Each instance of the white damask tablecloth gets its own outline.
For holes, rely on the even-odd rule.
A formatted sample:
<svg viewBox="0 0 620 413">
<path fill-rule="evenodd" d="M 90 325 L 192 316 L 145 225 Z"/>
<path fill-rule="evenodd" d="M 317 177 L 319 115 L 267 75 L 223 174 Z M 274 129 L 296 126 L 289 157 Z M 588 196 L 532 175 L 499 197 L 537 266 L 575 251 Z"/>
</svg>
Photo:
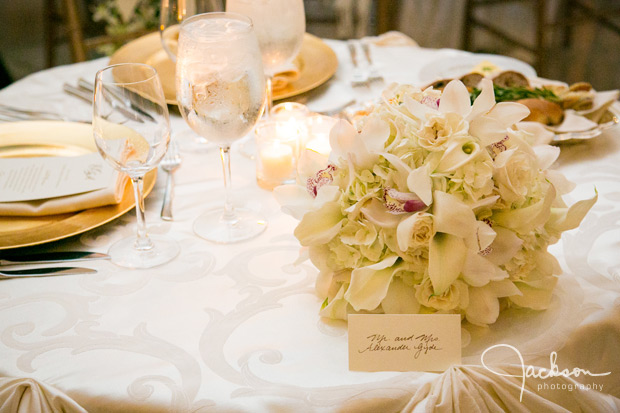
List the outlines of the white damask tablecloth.
<svg viewBox="0 0 620 413">
<path fill-rule="evenodd" d="M 174 262 L 151 270 L 125 270 L 105 261 L 85 263 L 99 272 L 94 275 L 0 281 L 0 411 L 87 411 L 91 412 L 166 411 L 357 411 L 361 412 L 418 411 L 619 411 L 620 403 L 620 127 L 589 141 L 563 148 L 557 167 L 578 185 L 568 202 L 590 197 L 596 185 L 600 198 L 579 229 L 565 233 L 561 242 L 551 248 L 564 268 L 551 307 L 547 312 L 508 311 L 490 329 L 470 329 L 471 343 L 463 349 L 463 366 L 456 366 L 442 374 L 414 372 L 361 373 L 348 371 L 346 324 L 319 319 L 320 299 L 313 293 L 316 270 L 308 263 L 294 265 L 300 246 L 292 234 L 296 221 L 281 212 L 271 193 L 256 186 L 253 161 L 234 151 L 232 158 L 234 191 L 237 202 L 262 211 L 269 220 L 268 228 L 259 238 L 227 246 L 215 245 L 195 237 L 191 229 L 193 220 L 206 209 L 221 202 L 224 191 L 218 154 L 214 148 L 204 153 L 184 152 L 184 164 L 177 174 L 174 223 L 159 220 L 163 184 L 161 180 L 147 200 L 147 219 L 152 233 L 164 233 L 178 240 L 183 250 Z M 90 106 L 62 93 L 62 83 L 90 77 L 106 63 L 106 59 L 39 72 L 0 91 L 0 103 L 66 113 L 75 117 L 90 118 Z M 526 363 L 549 367 L 550 352 L 557 351 L 559 368 L 579 368 L 610 375 L 547 379 L 528 378 L 520 402 L 521 379 L 493 374 L 480 365 L 480 354 L 492 344 L 510 343 L 522 353 Z M 374 47 L 376 61 L 388 81 L 417 83 L 419 70 L 433 60 L 460 56 L 462 52 L 401 47 Z M 303 98 L 312 110 L 327 110 L 356 97 L 362 100 L 378 95 L 383 85 L 352 89 L 346 78 L 351 69 L 344 42 L 327 41 L 339 56 L 340 65 L 334 79 Z M 112 242 L 134 231 L 135 217 L 131 213 L 93 231 L 31 250 L 78 248 L 105 252 Z M 519 376 L 519 361 L 514 353 L 495 353 L 487 359 L 505 363 L 498 369 Z M 180 116 L 172 117 L 173 134 L 188 130 Z"/>
</svg>

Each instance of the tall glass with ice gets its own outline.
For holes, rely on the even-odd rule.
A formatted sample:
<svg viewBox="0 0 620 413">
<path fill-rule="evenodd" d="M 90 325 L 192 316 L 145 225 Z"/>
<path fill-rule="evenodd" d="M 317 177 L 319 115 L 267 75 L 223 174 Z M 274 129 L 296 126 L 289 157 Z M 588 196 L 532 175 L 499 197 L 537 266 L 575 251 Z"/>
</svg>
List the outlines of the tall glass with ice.
<svg viewBox="0 0 620 413">
<path fill-rule="evenodd" d="M 253 211 L 233 207 L 230 195 L 230 147 L 232 143 L 250 132 L 262 113 L 264 105 L 265 81 L 260 50 L 251 20 L 245 16 L 233 13 L 206 13 L 191 17 L 182 23 L 179 36 L 176 75 L 177 100 L 182 115 L 192 130 L 220 147 L 226 193 L 224 208 L 208 211 L 199 217 L 194 224 L 194 232 L 202 238 L 219 243 L 237 242 L 260 234 L 266 227 L 266 220 Z"/>
<path fill-rule="evenodd" d="M 305 13 L 303 0 L 226 0 L 226 11 L 244 14 L 252 19 L 261 49 L 264 67 L 267 78 L 267 102 L 269 111 L 273 103 L 273 96 L 271 82 L 274 75 L 280 71 L 286 69 L 286 65 L 290 64 L 299 52 L 301 48 L 305 31 Z"/>
</svg>

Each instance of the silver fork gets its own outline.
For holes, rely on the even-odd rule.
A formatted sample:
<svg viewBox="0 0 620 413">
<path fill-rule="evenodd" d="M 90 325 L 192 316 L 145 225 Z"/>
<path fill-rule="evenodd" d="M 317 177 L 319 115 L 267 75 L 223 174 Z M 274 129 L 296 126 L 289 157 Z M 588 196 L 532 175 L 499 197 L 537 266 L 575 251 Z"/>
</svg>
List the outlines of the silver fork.
<svg viewBox="0 0 620 413">
<path fill-rule="evenodd" d="M 357 55 L 356 41 L 352 40 L 348 40 L 347 45 L 351 59 L 354 69 L 350 81 L 352 86 L 365 86 L 369 84 L 368 74 L 364 72 L 358 62 Z"/>
<path fill-rule="evenodd" d="M 361 44 L 368 66 L 369 71 L 368 80 L 372 82 L 373 81 L 384 81 L 384 79 L 374 64 L 371 54 L 369 45 L 367 41 L 362 41 Z"/>
<path fill-rule="evenodd" d="M 164 196 L 162 208 L 160 216 L 165 221 L 173 221 L 172 208 L 172 203 L 174 196 L 174 173 L 180 166 L 182 161 L 176 142 L 171 139 L 166 153 L 160 164 L 162 168 L 167 174 L 166 186 Z"/>
</svg>

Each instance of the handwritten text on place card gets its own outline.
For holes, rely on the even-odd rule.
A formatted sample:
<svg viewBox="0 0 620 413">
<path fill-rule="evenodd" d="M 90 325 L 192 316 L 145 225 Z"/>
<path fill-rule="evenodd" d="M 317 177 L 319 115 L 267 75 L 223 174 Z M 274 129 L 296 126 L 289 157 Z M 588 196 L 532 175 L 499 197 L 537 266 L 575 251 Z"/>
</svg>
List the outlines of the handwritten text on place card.
<svg viewBox="0 0 620 413">
<path fill-rule="evenodd" d="M 361 315 L 351 314 L 348 318 L 349 360 L 349 369 L 355 371 L 444 371 L 452 365 L 461 364 L 461 317 L 456 314 L 398 314 L 394 315 L 378 314 L 367 314 Z"/>
<path fill-rule="evenodd" d="M 0 202 L 28 201 L 76 194 L 104 188 L 113 183 L 114 179 L 114 171 L 97 152 L 90 154 L 72 157 L 39 157 L 7 158 L 0 160 Z"/>
</svg>

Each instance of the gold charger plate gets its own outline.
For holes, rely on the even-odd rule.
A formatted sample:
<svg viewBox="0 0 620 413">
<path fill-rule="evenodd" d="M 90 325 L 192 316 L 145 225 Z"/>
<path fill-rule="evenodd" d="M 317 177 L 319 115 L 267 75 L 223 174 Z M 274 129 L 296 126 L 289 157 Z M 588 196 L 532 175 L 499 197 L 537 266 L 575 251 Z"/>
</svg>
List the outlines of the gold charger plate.
<svg viewBox="0 0 620 413">
<path fill-rule="evenodd" d="M 119 204 L 99 207 L 71 213 L 34 217 L 0 216 L 0 250 L 37 245 L 62 239 L 88 231 L 111 221 L 129 211 L 134 207 L 132 183 L 128 181 L 123 194 L 122 200 Z M 30 121 L 0 124 L 0 158 L 20 156 L 76 156 L 96 151 L 91 125 L 87 124 L 56 121 Z M 147 174 L 144 180 L 144 189 L 145 197 L 153 189 L 156 178 L 156 169 Z"/>
<path fill-rule="evenodd" d="M 299 70 L 299 78 L 285 87 L 274 92 L 274 100 L 288 98 L 306 92 L 319 86 L 331 78 L 337 70 L 338 62 L 336 55 L 332 49 L 318 37 L 306 33 L 299 53 L 294 62 Z M 113 54 L 110 59 L 110 64 L 129 63 L 145 63 L 155 67 L 159 73 L 167 104 L 176 105 L 175 76 L 175 66 L 163 49 L 159 32 L 154 32 L 127 43 Z"/>
</svg>

